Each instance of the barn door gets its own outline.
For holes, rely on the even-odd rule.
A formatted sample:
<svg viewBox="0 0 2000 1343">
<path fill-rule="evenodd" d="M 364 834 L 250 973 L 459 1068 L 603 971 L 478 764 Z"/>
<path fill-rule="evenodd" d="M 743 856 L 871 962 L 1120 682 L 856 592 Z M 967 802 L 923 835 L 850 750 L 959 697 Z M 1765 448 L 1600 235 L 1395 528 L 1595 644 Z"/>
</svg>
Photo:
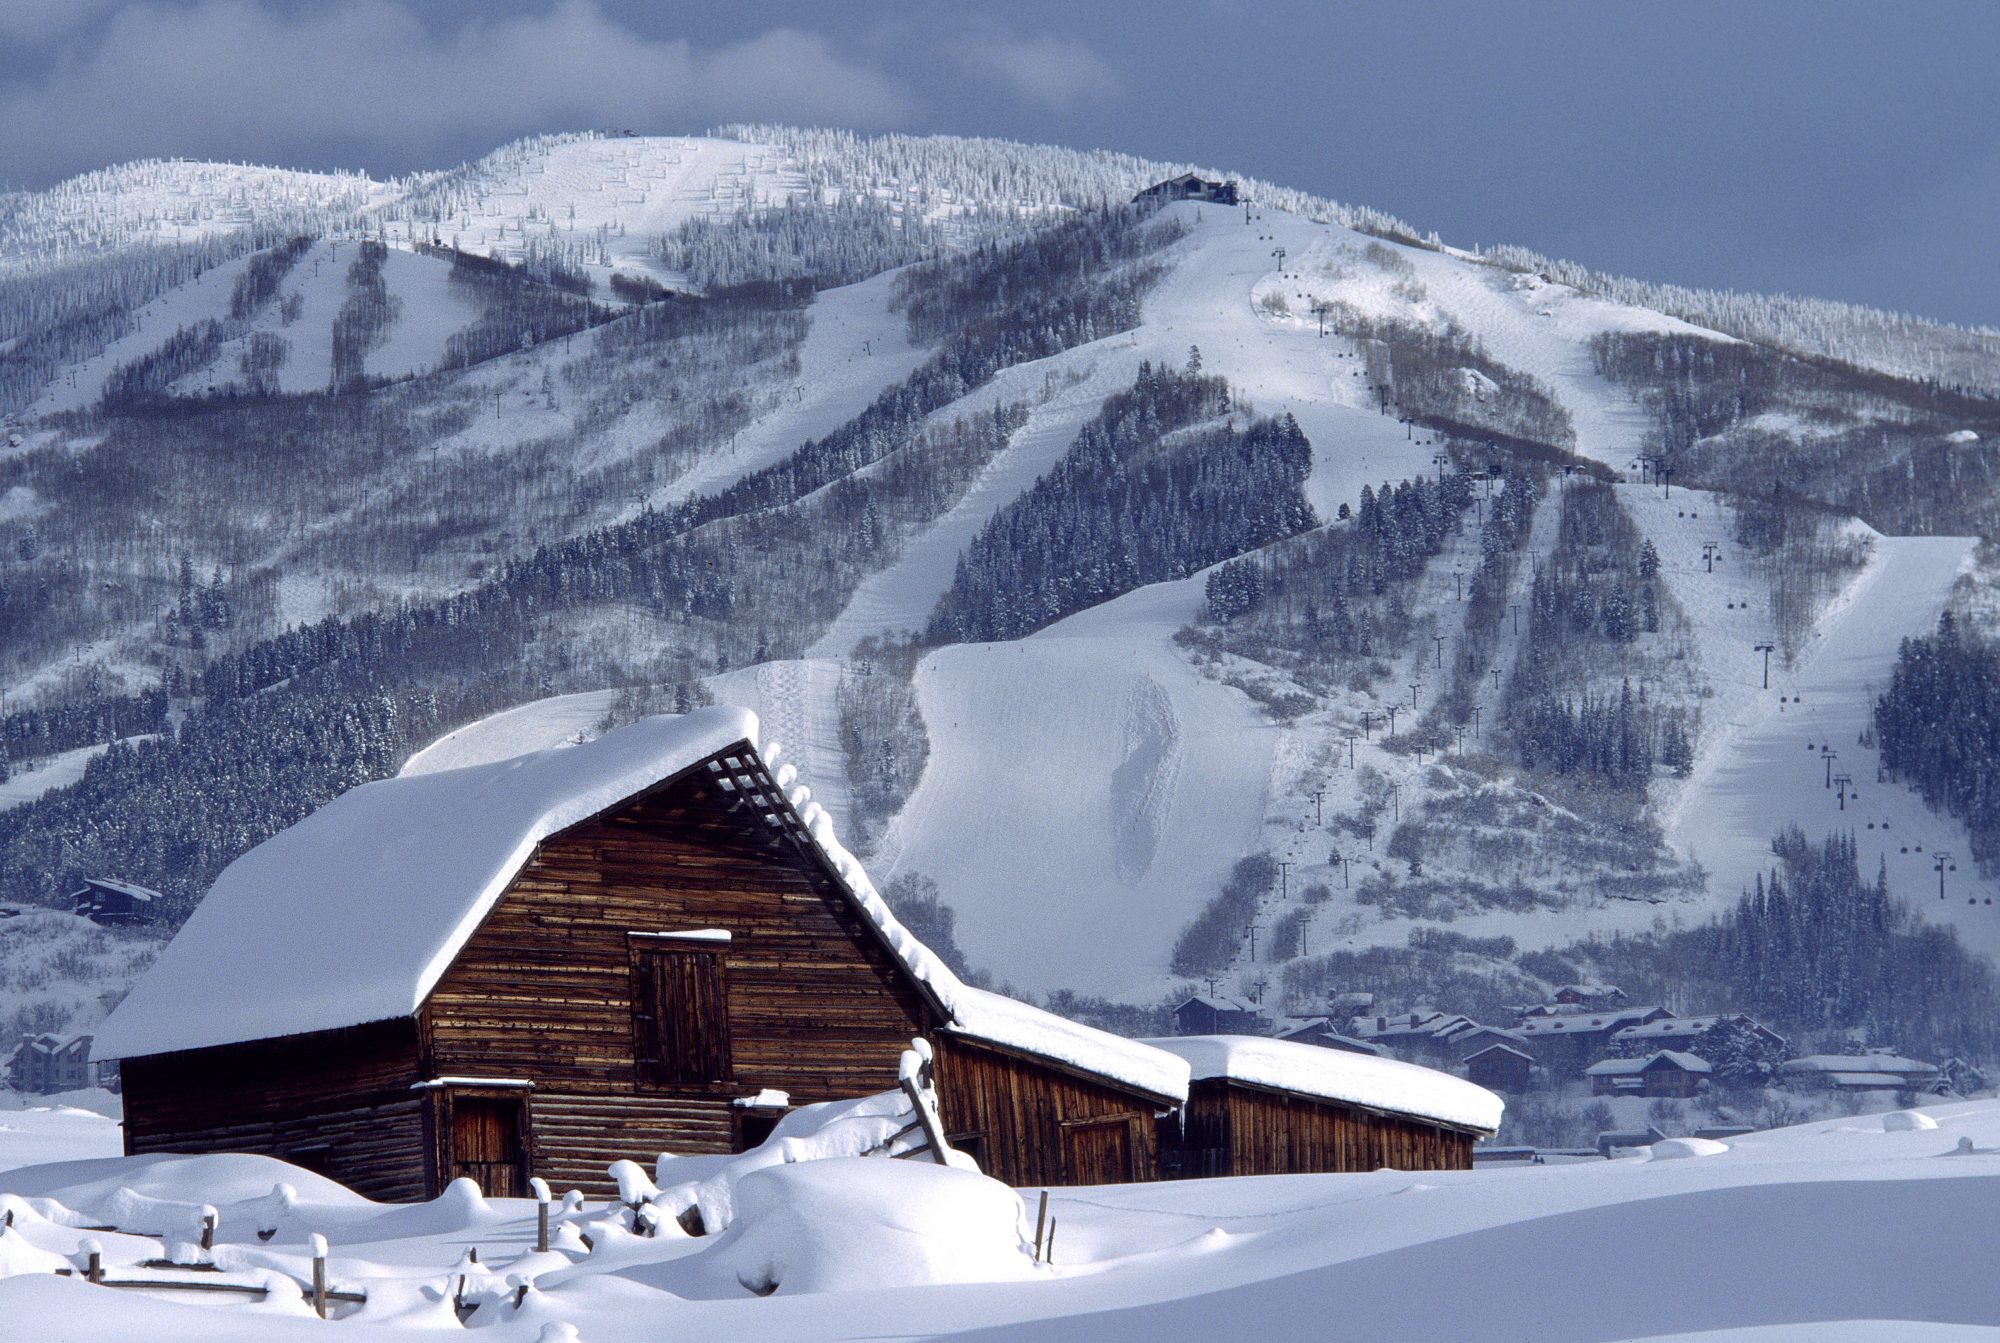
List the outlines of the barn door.
<svg viewBox="0 0 2000 1343">
<path fill-rule="evenodd" d="M 520 1100 L 502 1097 L 454 1096 L 451 1102 L 451 1177 L 472 1177 L 488 1197 L 527 1197 L 527 1185 L 524 1105 Z"/>
<path fill-rule="evenodd" d="M 1121 1115 L 1116 1117 L 1067 1122 L 1062 1125 L 1062 1144 L 1063 1176 L 1065 1183 L 1075 1185 L 1130 1183 L 1136 1179 L 1132 1116 Z"/>
<path fill-rule="evenodd" d="M 725 1082 L 731 1078 L 730 1053 L 721 957 L 713 952 L 650 950 L 638 953 L 634 969 L 635 1052 L 641 1084 L 655 1086 Z"/>
</svg>

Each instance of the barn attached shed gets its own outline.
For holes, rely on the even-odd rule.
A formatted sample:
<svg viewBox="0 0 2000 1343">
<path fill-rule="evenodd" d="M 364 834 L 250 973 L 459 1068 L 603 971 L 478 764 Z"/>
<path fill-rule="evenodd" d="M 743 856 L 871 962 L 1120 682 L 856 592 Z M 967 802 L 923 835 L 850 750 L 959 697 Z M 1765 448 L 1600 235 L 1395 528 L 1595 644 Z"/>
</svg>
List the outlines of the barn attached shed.
<svg viewBox="0 0 2000 1343">
<path fill-rule="evenodd" d="M 1180 1130 L 1165 1157 L 1164 1174 L 1186 1178 L 1284 1173 L 1367 1171 L 1387 1167 L 1409 1170 L 1470 1170 L 1474 1141 L 1496 1131 L 1504 1108 L 1500 1097 L 1463 1079 L 1405 1062 L 1262 1037 L 1170 1037 L 1148 1042 L 1180 1055 L 1190 1066 L 1189 1094 Z"/>
<path fill-rule="evenodd" d="M 787 1106 L 889 1090 L 911 1037 L 931 1040 L 943 1122 L 999 1178 L 1023 1185 L 1149 1178 L 1158 1165 L 1157 1122 L 1184 1100 L 1188 1069 L 1181 1059 L 965 986 L 898 922 L 746 712 L 714 709 L 646 720 L 592 742 L 479 766 L 387 780 L 355 789 L 236 861 L 98 1034 L 99 1056 L 124 1058 L 128 1152 L 260 1151 L 315 1169 L 378 1199 L 429 1198 L 462 1174 L 496 1195 L 523 1192 L 529 1175 L 604 1194 L 611 1160 L 739 1150 L 760 1140 Z"/>
</svg>

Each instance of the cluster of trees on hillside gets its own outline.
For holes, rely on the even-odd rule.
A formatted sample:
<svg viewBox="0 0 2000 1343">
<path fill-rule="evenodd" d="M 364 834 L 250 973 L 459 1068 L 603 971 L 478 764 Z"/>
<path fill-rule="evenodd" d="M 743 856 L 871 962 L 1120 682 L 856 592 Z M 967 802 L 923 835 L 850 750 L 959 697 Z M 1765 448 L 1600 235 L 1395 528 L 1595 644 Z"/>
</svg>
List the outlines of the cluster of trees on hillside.
<svg viewBox="0 0 2000 1343">
<path fill-rule="evenodd" d="M 1460 432 L 1483 430 L 1561 450 L 1573 447 L 1576 435 L 1568 412 L 1537 379 L 1494 360 L 1476 338 L 1451 324 L 1440 330 L 1408 321 L 1368 317 L 1347 304 L 1335 303 L 1328 311 L 1335 329 L 1362 344 L 1369 377 L 1385 407 L 1393 407 L 1398 414 Z M 1370 249 L 1400 262 L 1403 271 L 1414 271 L 1402 256 L 1376 243 Z"/>
<path fill-rule="evenodd" d="M 180 327 L 151 351 L 116 367 L 105 382 L 101 401 L 107 408 L 129 408 L 147 400 L 167 397 L 174 382 L 207 366 L 216 358 L 224 341 L 239 333 L 235 326 L 212 319 L 203 319 L 192 325 Z"/>
<path fill-rule="evenodd" d="M 1856 1037 L 1922 1059 L 1990 1059 L 2000 1053 L 2000 976 L 1989 959 L 1963 947 L 1954 929 L 1924 921 L 1895 895 L 1879 862 L 1871 876 L 1853 831 L 1833 833 L 1816 842 L 1793 826 L 1772 838 L 1776 863 L 1725 915 L 1704 926 L 1646 935 L 1591 939 L 1553 953 L 1523 953 L 1516 962 L 1553 983 L 1586 978 L 1616 983 L 1645 1002 L 1674 998 L 1707 1004 L 1709 1011 L 1743 1011 L 1790 1038 L 1793 1052 L 1851 1052 Z"/>
<path fill-rule="evenodd" d="M 1557 544 L 1541 565 L 1531 588 L 1526 631 L 1508 693 L 1507 720 L 1523 764 L 1555 773 L 1596 775 L 1642 793 L 1657 760 L 1683 772 L 1692 766 L 1691 726 L 1682 712 L 1652 704 L 1643 680 L 1635 691 L 1624 646 L 1661 629 L 1661 595 L 1658 589 L 1659 556 L 1649 541 L 1641 540 L 1608 484 L 1578 478 L 1563 488 Z M 1623 677 L 1617 694 L 1591 688 L 1605 671 Z"/>
<path fill-rule="evenodd" d="M 1652 774 L 1655 761 L 1655 716 L 1627 681 L 1615 699 L 1585 691 L 1575 696 L 1540 695 L 1517 706 L 1510 724 L 1523 766 L 1559 774 L 1587 773 L 1642 791 Z"/>
<path fill-rule="evenodd" d="M 1209 587 L 1208 622 L 1187 636 L 1285 670 L 1303 685 L 1328 689 L 1338 680 L 1345 662 L 1387 654 L 1406 638 L 1408 623 L 1401 588 L 1422 573 L 1472 506 L 1472 484 L 1466 475 L 1452 473 L 1362 489 L 1358 508 L 1342 512 L 1351 523 L 1319 527 L 1223 567 Z"/>
<path fill-rule="evenodd" d="M 863 135 L 848 131 L 756 124 L 731 124 L 715 133 L 776 148 L 802 174 L 811 193 L 889 192 L 907 208 L 949 210 L 954 221 L 999 219 L 1023 225 L 1044 221 L 1058 211 L 1124 204 L 1143 188 L 1190 171 L 1213 180 L 1236 175 L 1194 164 L 1153 161 L 1108 151 L 1084 151 L 986 138 L 903 134 Z M 1435 234 L 1421 235 L 1410 224 L 1379 210 L 1344 204 L 1253 178 L 1234 177 L 1245 200 L 1369 234 L 1432 247 L 1440 245 Z"/>
<path fill-rule="evenodd" d="M 163 690 L 156 688 L 129 695 L 96 697 L 13 711 L 0 718 L 0 752 L 18 762 L 142 734 L 158 732 L 166 722 L 168 698 Z"/>
<path fill-rule="evenodd" d="M 1811 505 L 1861 516 L 1879 529 L 1897 534 L 1989 531 L 2000 519 L 2000 462 L 1980 445 L 2000 430 L 2000 384 L 1971 389 L 1844 364 L 1820 355 L 1787 353 L 1761 344 L 1727 343 L 1683 333 L 1616 333 L 1596 337 L 1593 350 L 1600 372 L 1634 389 L 1654 419 L 1651 448 L 1671 462 L 1678 482 L 1702 485 L 1774 505 Z M 1978 435 L 1970 442 L 1949 438 L 1962 429 Z"/>
<path fill-rule="evenodd" d="M 1291 416 L 1180 433 L 1226 412 L 1230 395 L 1223 379 L 1154 368 L 1147 362 L 1132 389 L 1109 398 L 1058 465 L 985 525 L 960 557 L 952 585 L 932 615 L 927 632 L 933 641 L 984 641 L 1022 637 L 1049 623 L 1147 583 L 1174 579 L 1315 525 L 1302 488 L 1311 464 L 1311 447 Z"/>
<path fill-rule="evenodd" d="M 830 205 L 816 200 L 793 201 L 777 207 L 745 211 L 719 220 L 697 215 L 657 242 L 657 254 L 662 264 L 686 275 L 699 289 L 710 290 L 759 281 L 802 280 L 819 289 L 856 282 L 891 269 L 937 256 L 950 241 L 945 230 L 913 212 L 898 211 L 871 195 L 849 195 Z"/>
<path fill-rule="evenodd" d="M 1545 278 L 1624 303 L 1673 315 L 1694 324 L 1738 337 L 1751 346 L 1774 346 L 1805 357 L 1818 356 L 1948 388 L 1991 392 L 2000 387 L 1993 370 L 2000 365 L 2000 332 L 1990 328 L 1967 329 L 1914 316 L 1844 302 L 1791 295 L 1705 290 L 1617 277 L 1510 245 L 1486 251 L 1487 258 L 1516 271 L 1540 273 Z"/>
<path fill-rule="evenodd" d="M 276 295 L 284 279 L 316 241 L 311 236 L 297 236 L 252 256 L 238 276 L 231 293 L 229 316 L 234 321 L 241 322 L 251 318 Z"/>
<path fill-rule="evenodd" d="M 536 276 L 529 268 L 450 249 L 424 249 L 430 254 L 450 258 L 449 286 L 481 307 L 480 319 L 447 338 L 441 369 L 463 368 L 600 325 L 614 317 L 613 311 L 588 300 L 588 285 L 564 284 Z"/>
<path fill-rule="evenodd" d="M 346 276 L 346 296 L 334 320 L 332 331 L 332 385 L 335 390 L 348 391 L 362 387 L 365 377 L 366 355 L 386 338 L 388 326 L 394 321 L 399 302 L 389 295 L 384 274 L 388 249 L 376 241 L 362 241 Z"/>
<path fill-rule="evenodd" d="M 1912 784 L 1933 808 L 1962 819 L 1970 833 L 1974 854 L 1987 861 L 2000 856 L 2000 647 L 1968 631 L 1947 610 L 1933 635 L 1904 639 L 1888 686 L 1875 703 L 1873 718 L 1876 740 L 1884 764 L 1896 778 Z"/>
<path fill-rule="evenodd" d="M 1158 220 L 1146 207 L 1120 206 L 1087 211 L 1022 236 L 995 240 L 911 270 L 897 278 L 897 301 L 905 311 L 911 341 L 928 344 L 963 334 L 990 342 L 997 337 L 990 327 L 1059 318 L 1061 309 L 1043 312 L 1067 295 L 1092 289 L 1133 302 L 1154 277 L 1144 260 L 1185 233 L 1177 224 Z M 1136 310 L 1115 315 L 1121 329 L 1136 324 Z M 1122 274 L 1137 265 L 1137 276 Z"/>
<path fill-rule="evenodd" d="M 1250 924 L 1254 921 L 1260 899 L 1271 890 L 1278 877 L 1278 864 L 1266 853 L 1256 853 L 1240 859 L 1234 866 L 1222 889 L 1177 936 L 1169 959 L 1173 973 L 1190 978 L 1222 973 L 1232 962 L 1242 946 Z"/>
<path fill-rule="evenodd" d="M 516 702 L 525 688 L 497 677 L 433 689 L 391 689 L 324 675 L 283 692 L 197 708 L 175 729 L 135 746 L 117 744 L 91 762 L 81 782 L 0 814 L 0 891 L 9 899 L 52 905 L 90 876 L 114 875 L 159 889 L 168 897 L 164 917 L 177 925 L 222 868 L 242 852 L 359 783 L 392 774 L 410 752 L 455 724 Z"/>
</svg>

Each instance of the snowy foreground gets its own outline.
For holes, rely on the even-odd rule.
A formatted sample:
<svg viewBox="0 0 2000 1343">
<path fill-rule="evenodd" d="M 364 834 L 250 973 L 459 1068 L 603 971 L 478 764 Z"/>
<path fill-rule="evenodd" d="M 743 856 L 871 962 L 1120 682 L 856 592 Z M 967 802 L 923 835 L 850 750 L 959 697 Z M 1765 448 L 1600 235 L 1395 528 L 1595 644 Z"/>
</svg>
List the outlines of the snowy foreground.
<svg viewBox="0 0 2000 1343">
<path fill-rule="evenodd" d="M 695 1200 L 727 1229 L 690 1239 L 667 1217 L 655 1238 L 630 1234 L 631 1212 L 617 1205 L 556 1203 L 551 1251 L 533 1253 L 534 1203 L 483 1199 L 463 1184 L 428 1205 L 375 1205 L 306 1172 L 260 1157 L 107 1159 L 116 1132 L 102 1117 L 58 1109 L 0 1114 L 0 1203 L 14 1223 L 0 1234 L 0 1340 L 430 1338 L 468 1328 L 500 1341 L 754 1337 L 761 1341 L 980 1335 L 1007 1339 L 1156 1340 L 1274 1337 L 1392 1340 L 1781 1340 L 2000 1339 L 2000 1281 L 1989 1260 L 2000 1226 L 2000 1100 L 1825 1122 L 1715 1144 L 1679 1139 L 1626 1159 L 1464 1173 L 1275 1177 L 1056 1191 L 1052 1267 L 1033 1262 L 1033 1203 L 972 1172 L 877 1157 L 797 1162 L 692 1158 L 664 1164 L 655 1209 Z M 270 1295 L 113 1289 L 57 1272 L 82 1267 L 93 1242 L 112 1281 L 147 1276 L 268 1286 Z M 316 1234 L 328 1241 L 330 1287 L 367 1295 L 365 1306 L 337 1301 L 323 1325 L 303 1298 Z M 142 1269 L 142 1260 L 202 1258 L 192 1241 L 204 1202 L 220 1211 L 214 1271 Z M 632 1167 L 626 1192 L 646 1199 L 655 1189 Z"/>
</svg>

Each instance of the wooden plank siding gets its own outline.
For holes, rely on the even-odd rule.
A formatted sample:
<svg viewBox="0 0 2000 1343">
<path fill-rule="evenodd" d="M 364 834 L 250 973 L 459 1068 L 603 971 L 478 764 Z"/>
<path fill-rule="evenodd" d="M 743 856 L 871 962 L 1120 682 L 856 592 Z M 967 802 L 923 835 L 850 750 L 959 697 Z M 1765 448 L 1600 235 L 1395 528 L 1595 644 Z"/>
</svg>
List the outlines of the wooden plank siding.
<svg viewBox="0 0 2000 1343">
<path fill-rule="evenodd" d="M 936 1012 L 813 856 L 699 767 L 677 781 L 550 839 L 527 865 L 433 990 L 420 1014 L 433 1075 L 517 1078 L 535 1083 L 532 1143 L 537 1174 L 595 1195 L 612 1190 L 604 1166 L 620 1156 L 649 1164 L 658 1152 L 723 1153 L 736 1147 L 731 1100 L 768 1088 L 787 1091 L 796 1105 L 893 1089 L 901 1050 L 934 1026 Z M 670 1081 L 642 1061 L 633 1004 L 642 964 L 675 947 L 718 957 L 727 1044 L 718 1081 Z M 724 929 L 728 942 L 676 942 L 632 935 Z"/>
<path fill-rule="evenodd" d="M 130 1059 L 123 1064 L 126 1152 L 254 1152 L 276 1156 L 333 1178 L 374 1199 L 393 1200 L 425 1198 L 431 1190 L 424 1098 L 409 1089 L 418 1076 L 418 1043 L 413 1021 L 406 1019 L 307 1035 Z"/>
<path fill-rule="evenodd" d="M 1217 1078 L 1192 1083 L 1179 1138 L 1165 1156 L 1168 1173 L 1184 1178 L 1262 1174 L 1364 1172 L 1387 1167 L 1402 1170 L 1470 1170 L 1474 1134 L 1412 1117 L 1387 1115 L 1323 1099 L 1239 1084 Z"/>
<path fill-rule="evenodd" d="M 1049 1062 L 952 1034 L 933 1037 L 935 1075 L 946 1136 L 972 1149 L 986 1173 L 1018 1187 L 1153 1180 L 1157 1176 L 1159 1149 L 1155 1113 L 1165 1105 L 1136 1092 L 1052 1066 Z M 1106 1120 L 1124 1125 L 1130 1168 L 1114 1174 L 1104 1161 L 1107 1144 L 1096 1140 Z M 1076 1131 L 1086 1126 L 1098 1131 L 1090 1136 Z"/>
</svg>

